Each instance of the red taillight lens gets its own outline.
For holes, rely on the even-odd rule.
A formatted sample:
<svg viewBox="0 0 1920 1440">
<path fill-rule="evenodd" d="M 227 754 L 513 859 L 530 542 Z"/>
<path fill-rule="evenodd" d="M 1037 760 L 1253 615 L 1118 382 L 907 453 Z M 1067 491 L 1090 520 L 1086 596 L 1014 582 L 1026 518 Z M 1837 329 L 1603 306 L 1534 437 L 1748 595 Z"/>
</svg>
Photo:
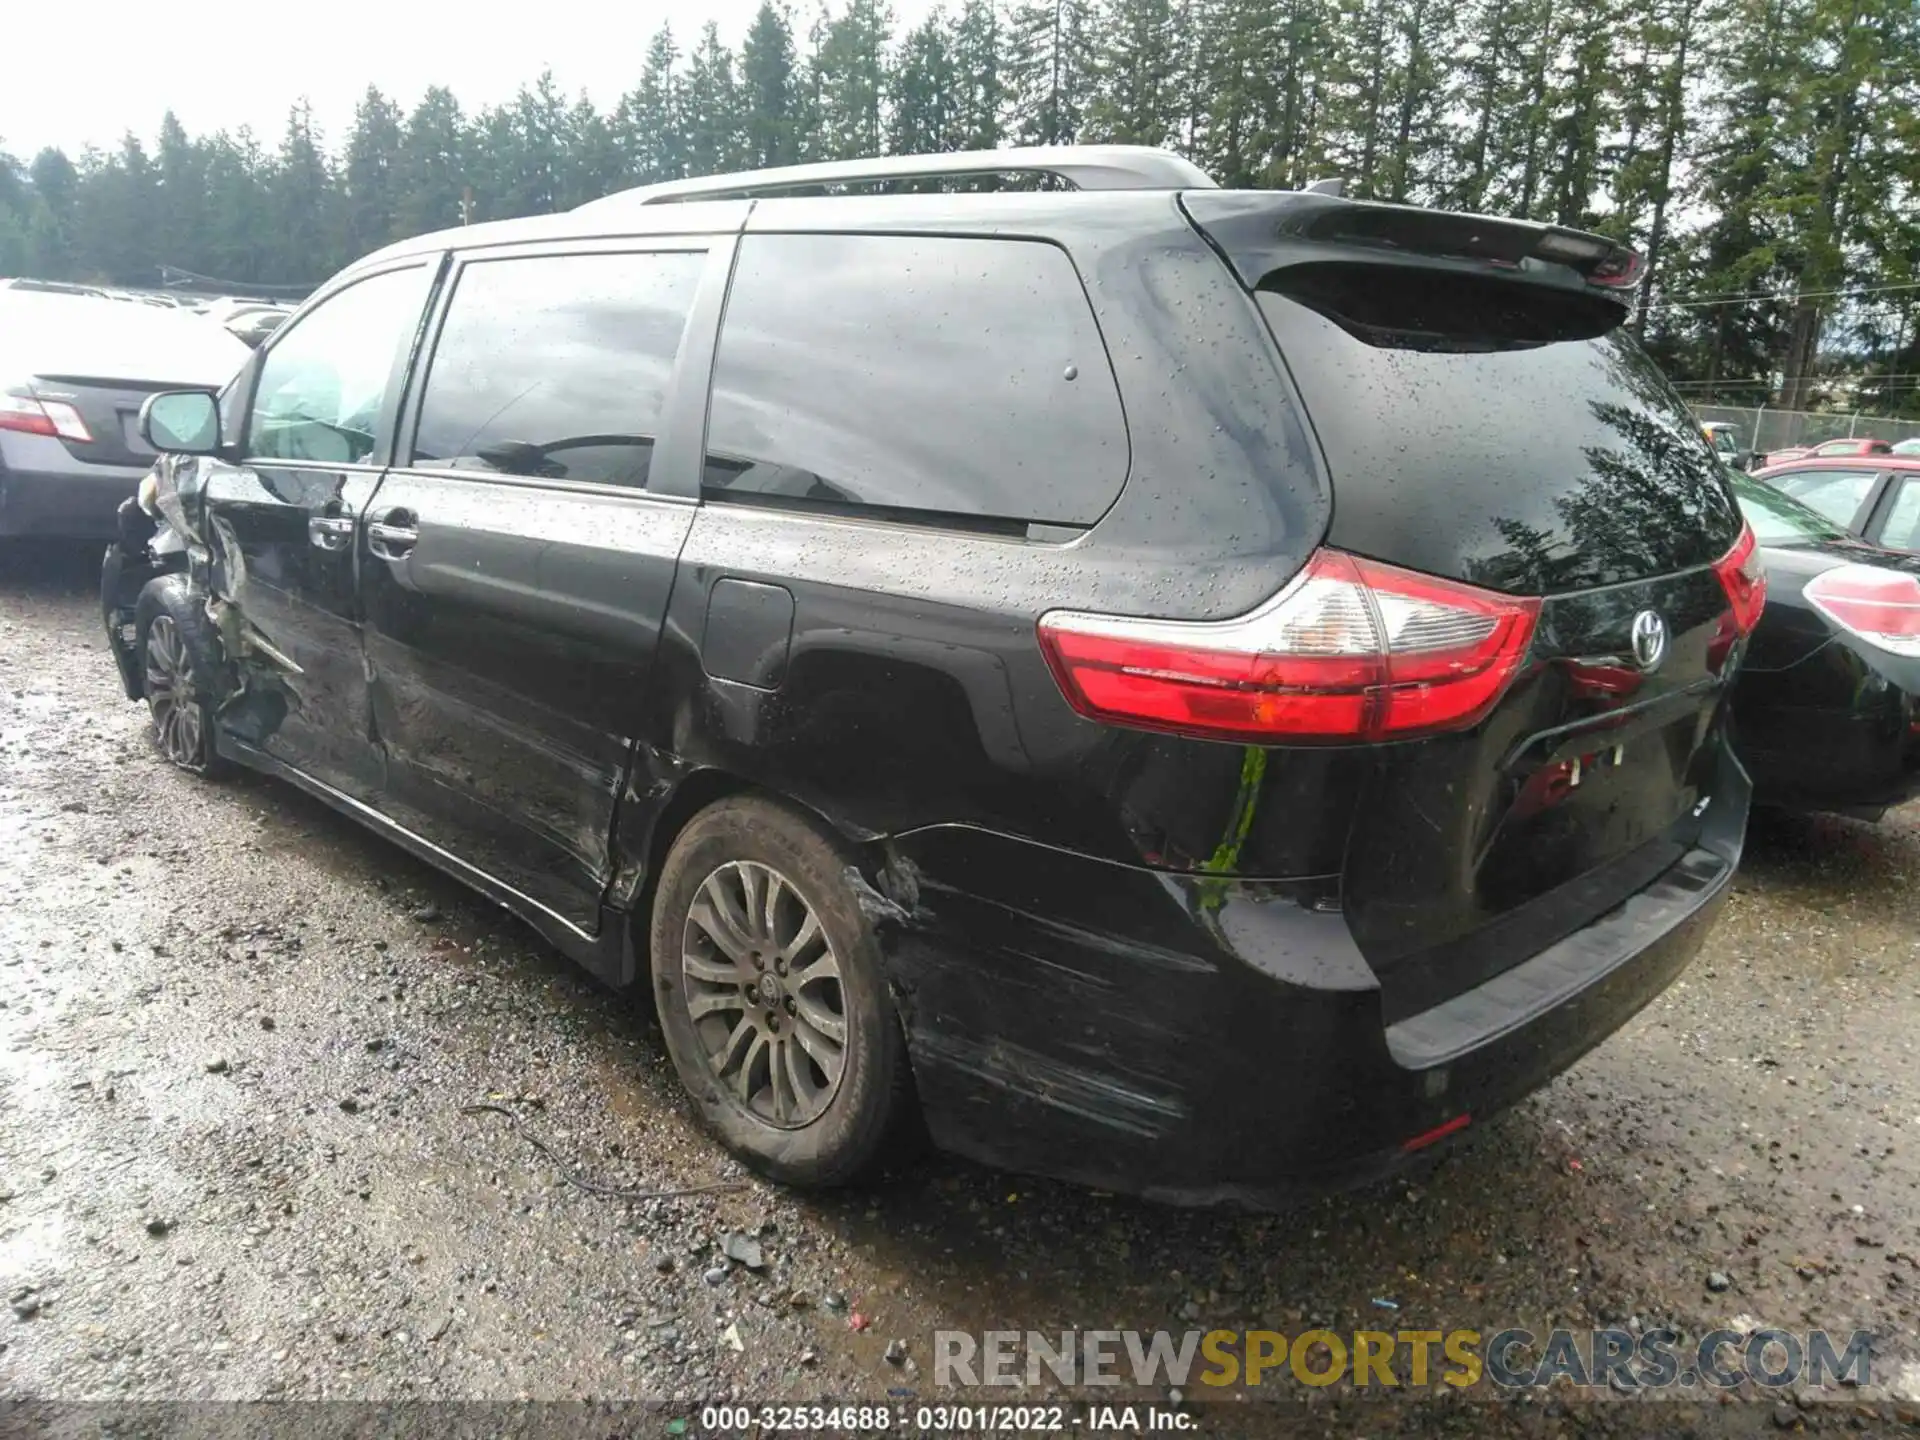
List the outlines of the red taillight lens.
<svg viewBox="0 0 1920 1440">
<path fill-rule="evenodd" d="M 83 419 L 72 406 L 59 402 L 45 402 L 26 396 L 0 394 L 0 428 L 17 432 L 74 440 L 84 443 L 92 441 L 92 437 Z"/>
<path fill-rule="evenodd" d="M 1508 597 L 1323 548 L 1284 590 L 1247 616 L 1220 622 L 1175 622 L 1070 612 L 1051 612 L 1039 622 L 1040 643 L 1066 698 L 1076 711 L 1097 721 L 1223 740 L 1287 742 L 1397 739 L 1472 726 L 1490 710 L 1519 668 L 1532 636 L 1540 601 Z"/>
<path fill-rule="evenodd" d="M 1766 598 L 1767 582 L 1754 534 L 1750 526 L 1743 524 L 1742 530 L 1733 547 L 1714 566 L 1728 598 L 1736 628 L 1741 636 L 1751 634 L 1764 608 Z"/>
<path fill-rule="evenodd" d="M 1644 257 L 1638 252 L 1626 247 L 1617 247 L 1589 271 L 1587 277 L 1590 283 L 1613 288 L 1628 288 L 1638 283 L 1644 270 Z"/>
<path fill-rule="evenodd" d="M 0 394 L 0 429 L 57 438 L 58 433 L 51 419 L 36 400 L 19 396 Z"/>
<path fill-rule="evenodd" d="M 1920 656 L 1920 580 L 1903 572 L 1849 563 L 1824 572 L 1807 583 L 1803 592 L 1809 603 L 1826 618 L 1875 645 L 1901 655 Z"/>
</svg>

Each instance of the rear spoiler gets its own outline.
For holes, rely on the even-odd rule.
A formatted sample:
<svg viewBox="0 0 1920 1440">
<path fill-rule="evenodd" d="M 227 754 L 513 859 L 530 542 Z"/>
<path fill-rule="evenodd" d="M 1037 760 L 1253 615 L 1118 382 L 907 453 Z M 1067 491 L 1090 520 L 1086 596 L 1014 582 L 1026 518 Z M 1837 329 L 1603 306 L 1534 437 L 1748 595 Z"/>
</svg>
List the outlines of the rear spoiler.
<svg viewBox="0 0 1920 1440">
<path fill-rule="evenodd" d="M 1484 273 L 1492 268 L 1563 288 L 1598 289 L 1625 303 L 1643 268 L 1638 253 L 1603 236 L 1552 225 L 1409 206 L 1347 200 L 1320 192 L 1183 191 L 1180 202 L 1191 220 L 1251 288 L 1274 271 L 1290 265 L 1329 260 L 1426 266 Z"/>
</svg>

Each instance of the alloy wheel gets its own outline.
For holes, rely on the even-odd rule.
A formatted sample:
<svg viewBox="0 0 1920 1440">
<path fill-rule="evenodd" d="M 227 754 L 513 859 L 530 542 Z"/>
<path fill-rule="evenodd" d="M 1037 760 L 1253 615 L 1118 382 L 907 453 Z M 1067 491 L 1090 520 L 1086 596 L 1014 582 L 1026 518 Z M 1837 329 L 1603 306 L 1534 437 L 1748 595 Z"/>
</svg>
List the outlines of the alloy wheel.
<svg viewBox="0 0 1920 1440">
<path fill-rule="evenodd" d="M 813 907 L 784 875 L 757 861 L 731 861 L 716 867 L 698 887 L 683 929 L 684 1001 L 712 1073 L 755 1118 L 780 1129 L 798 1129 L 817 1119 L 832 1101 L 844 1073 L 849 1023 L 839 961 Z"/>
<path fill-rule="evenodd" d="M 169 614 L 155 614 L 148 627 L 145 651 L 145 685 L 155 733 L 160 749 L 172 763 L 190 769 L 203 763 L 203 719 L 192 666 L 176 623 Z"/>
</svg>

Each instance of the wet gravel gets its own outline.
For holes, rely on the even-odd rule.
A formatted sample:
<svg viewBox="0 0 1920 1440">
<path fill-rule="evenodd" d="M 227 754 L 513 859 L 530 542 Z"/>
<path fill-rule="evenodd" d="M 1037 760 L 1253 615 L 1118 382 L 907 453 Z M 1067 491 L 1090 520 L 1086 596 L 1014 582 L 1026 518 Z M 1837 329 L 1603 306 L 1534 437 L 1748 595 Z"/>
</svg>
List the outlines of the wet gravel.
<svg viewBox="0 0 1920 1440">
<path fill-rule="evenodd" d="M 1827 819 L 1759 819 L 1726 917 L 1680 984 L 1574 1070 L 1423 1177 L 1274 1217 L 1182 1213 L 933 1159 L 866 1194 L 805 1198 L 751 1179 L 704 1138 L 682 1101 L 649 1018 L 563 961 L 512 919 L 283 784 L 252 777 L 213 787 L 167 768 L 119 688 L 96 619 L 93 552 L 44 548 L 0 557 L 0 1286 L 0 1372 L 9 1395 L 103 1399 L 656 1398 L 675 1411 L 712 1399 L 937 1398 L 927 1368 L 935 1329 L 1591 1327 L 1595 1325 L 1874 1330 L 1876 1386 L 1832 1404 L 1745 1407 L 1759 1429 L 1878 1428 L 1912 1422 L 1920 1384 L 1914 1310 L 1920 1270 L 1920 807 L 1873 826 Z M 1366 1428 L 1485 1433 L 1489 1406 L 1373 1412 Z M 1539 1402 L 1523 1408 L 1544 1430 L 1609 1422 Z M 732 1188 L 653 1200 L 604 1195 L 719 1184 Z"/>
</svg>

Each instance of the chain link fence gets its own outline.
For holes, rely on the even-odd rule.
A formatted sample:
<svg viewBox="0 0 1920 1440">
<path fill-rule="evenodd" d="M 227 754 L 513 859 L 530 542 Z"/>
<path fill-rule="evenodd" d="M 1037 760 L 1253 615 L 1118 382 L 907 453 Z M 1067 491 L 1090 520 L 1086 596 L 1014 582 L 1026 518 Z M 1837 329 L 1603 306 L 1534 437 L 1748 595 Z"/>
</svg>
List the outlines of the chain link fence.
<svg viewBox="0 0 1920 1440">
<path fill-rule="evenodd" d="M 1920 438 L 1920 421 L 1906 421 L 1840 412 L 1804 412 L 1761 407 L 1755 408 L 1696 404 L 1690 407 L 1701 422 L 1726 422 L 1739 431 L 1739 448 L 1763 454 L 1795 446 L 1813 446 L 1829 440 L 1853 438 L 1875 438 L 1893 443 Z"/>
</svg>

